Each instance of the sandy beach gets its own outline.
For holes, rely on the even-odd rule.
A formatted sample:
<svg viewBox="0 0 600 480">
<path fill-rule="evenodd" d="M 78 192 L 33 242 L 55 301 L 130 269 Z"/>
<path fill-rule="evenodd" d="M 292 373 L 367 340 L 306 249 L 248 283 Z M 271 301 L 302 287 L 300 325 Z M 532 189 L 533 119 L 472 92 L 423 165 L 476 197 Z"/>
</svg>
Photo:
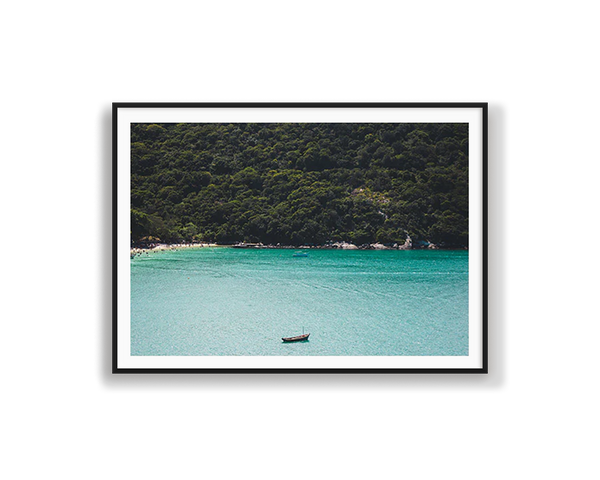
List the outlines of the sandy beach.
<svg viewBox="0 0 600 480">
<path fill-rule="evenodd" d="M 194 244 L 158 244 L 154 246 L 145 248 L 139 247 L 129 249 L 131 258 L 145 254 L 156 253 L 167 251 L 175 251 L 183 249 L 201 248 L 212 247 L 217 247 L 221 245 L 213 243 L 198 243 Z"/>
</svg>

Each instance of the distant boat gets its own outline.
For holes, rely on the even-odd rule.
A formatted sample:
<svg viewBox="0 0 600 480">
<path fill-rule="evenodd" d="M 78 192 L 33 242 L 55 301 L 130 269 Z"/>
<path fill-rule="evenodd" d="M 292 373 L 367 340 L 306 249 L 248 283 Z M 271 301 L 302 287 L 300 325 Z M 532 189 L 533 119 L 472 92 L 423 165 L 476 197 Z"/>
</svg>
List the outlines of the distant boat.
<svg viewBox="0 0 600 480">
<path fill-rule="evenodd" d="M 233 245 L 232 244 L 232 248 L 264 248 L 264 247 L 262 243 L 253 243 L 239 242 Z"/>
<path fill-rule="evenodd" d="M 291 256 L 296 257 L 307 257 L 309 256 L 308 252 L 296 252 Z"/>
<path fill-rule="evenodd" d="M 292 337 L 283 337 L 282 340 L 284 342 L 295 342 L 304 341 L 308 340 L 310 333 L 306 334 L 305 334 Z"/>
<path fill-rule="evenodd" d="M 306 334 L 304 334 L 304 326 L 302 330 L 303 331 L 302 335 L 300 335 L 292 337 L 283 337 L 282 340 L 284 342 L 295 342 L 304 341 L 308 340 L 310 333 Z"/>
</svg>

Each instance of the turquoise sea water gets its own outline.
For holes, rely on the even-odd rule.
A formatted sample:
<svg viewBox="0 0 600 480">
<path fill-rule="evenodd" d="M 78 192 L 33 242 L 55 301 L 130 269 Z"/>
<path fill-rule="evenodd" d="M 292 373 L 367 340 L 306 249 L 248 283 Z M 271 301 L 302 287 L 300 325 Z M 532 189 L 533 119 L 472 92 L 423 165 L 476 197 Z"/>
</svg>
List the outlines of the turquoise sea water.
<svg viewBox="0 0 600 480">
<path fill-rule="evenodd" d="M 199 356 L 211 355 L 468 355 L 468 251 L 372 251 L 310 250 L 308 258 L 294 258 L 294 250 L 271 249 L 250 250 L 226 248 L 201 248 L 150 254 L 131 259 L 131 355 Z M 281 337 L 301 334 L 303 329 L 311 333 L 309 342 L 283 343 Z"/>
</svg>

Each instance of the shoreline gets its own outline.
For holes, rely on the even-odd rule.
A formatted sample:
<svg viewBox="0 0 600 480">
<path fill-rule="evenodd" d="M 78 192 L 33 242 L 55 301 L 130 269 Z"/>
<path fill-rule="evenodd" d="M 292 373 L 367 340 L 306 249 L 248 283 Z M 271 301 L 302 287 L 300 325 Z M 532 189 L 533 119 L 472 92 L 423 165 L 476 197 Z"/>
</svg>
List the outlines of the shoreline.
<svg viewBox="0 0 600 480">
<path fill-rule="evenodd" d="M 200 248 L 215 247 L 221 247 L 224 245 L 219 245 L 215 243 L 208 243 L 186 244 L 164 244 L 153 244 L 146 246 L 130 247 L 130 257 L 133 258 L 140 255 L 145 254 L 154 253 L 158 253 L 166 251 L 176 251 L 180 249 Z"/>
<path fill-rule="evenodd" d="M 316 250 L 320 249 L 325 250 L 468 250 L 468 248 L 463 246 L 441 246 L 432 244 L 414 245 L 396 245 L 386 245 L 377 243 L 357 245 L 343 242 L 338 242 L 333 244 L 313 245 L 295 245 L 249 244 L 243 245 L 237 244 L 229 245 L 216 245 L 214 246 L 245 249 L 285 249 L 298 250 L 309 249 Z"/>
<path fill-rule="evenodd" d="M 358 245 L 345 242 L 338 242 L 319 245 L 291 245 L 252 243 L 241 242 L 234 244 L 200 243 L 164 244 L 153 244 L 145 246 L 138 246 L 130 248 L 130 254 L 131 258 L 145 254 L 165 252 L 166 251 L 177 251 L 181 249 L 190 249 L 216 247 L 225 248 L 250 249 L 278 249 L 301 250 L 316 250 L 320 249 L 327 250 L 468 250 L 468 247 L 459 247 L 455 246 L 449 247 L 440 246 L 429 243 L 425 243 L 414 245 L 409 238 L 405 243 L 401 245 L 396 244 L 390 245 L 386 245 L 378 243 Z"/>
</svg>

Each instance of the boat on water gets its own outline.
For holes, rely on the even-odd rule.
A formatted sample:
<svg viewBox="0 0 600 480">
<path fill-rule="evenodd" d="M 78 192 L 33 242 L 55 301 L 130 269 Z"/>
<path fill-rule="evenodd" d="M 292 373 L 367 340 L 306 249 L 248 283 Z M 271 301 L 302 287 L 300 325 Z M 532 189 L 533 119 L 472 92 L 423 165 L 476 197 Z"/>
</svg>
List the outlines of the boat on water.
<svg viewBox="0 0 600 480">
<path fill-rule="evenodd" d="M 261 243 L 255 243 L 239 242 L 233 245 L 232 244 L 232 248 L 242 248 L 246 249 L 251 248 L 264 248 L 264 245 Z"/>
<path fill-rule="evenodd" d="M 292 337 L 282 337 L 282 341 L 285 342 L 297 342 L 304 341 L 308 340 L 310 333 L 306 333 L 308 334 L 304 334 Z"/>
<path fill-rule="evenodd" d="M 289 337 L 283 337 L 282 340 L 284 342 L 295 342 L 304 341 L 308 340 L 310 333 L 305 334 L 304 331 L 304 327 L 302 327 L 302 334 L 297 336 Z"/>
<path fill-rule="evenodd" d="M 309 256 L 308 252 L 302 252 L 298 251 L 300 252 L 296 252 L 291 256 L 296 257 L 307 257 Z"/>
</svg>

